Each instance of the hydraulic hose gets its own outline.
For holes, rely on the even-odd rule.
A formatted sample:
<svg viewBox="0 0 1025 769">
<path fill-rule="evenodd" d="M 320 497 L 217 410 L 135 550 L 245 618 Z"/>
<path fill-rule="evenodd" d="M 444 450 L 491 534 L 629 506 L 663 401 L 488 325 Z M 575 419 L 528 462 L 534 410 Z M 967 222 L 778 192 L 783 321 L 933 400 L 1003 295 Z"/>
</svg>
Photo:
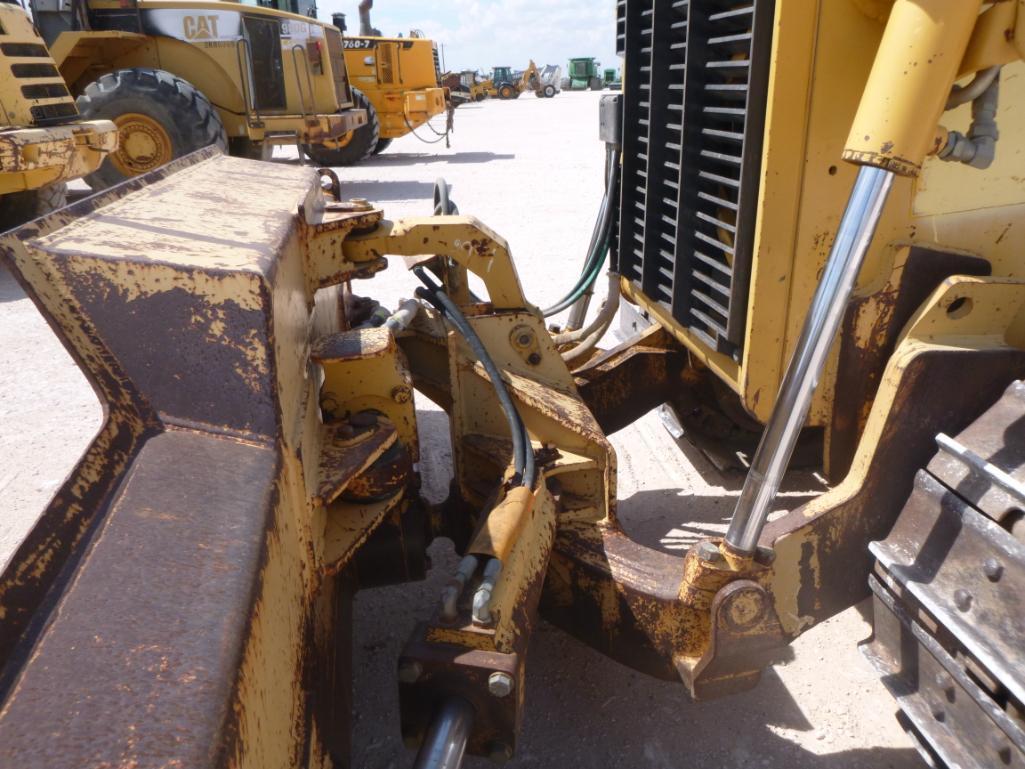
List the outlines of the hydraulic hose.
<svg viewBox="0 0 1025 769">
<path fill-rule="evenodd" d="M 413 271 L 426 286 L 417 289 L 417 295 L 432 304 L 456 329 L 465 340 L 491 380 L 508 423 L 513 447 L 513 465 L 520 485 L 532 488 L 536 479 L 536 468 L 529 437 L 498 368 L 490 356 L 481 340 L 457 306 L 433 280 L 421 266 Z"/>
<path fill-rule="evenodd" d="M 618 310 L 620 291 L 619 274 L 609 271 L 609 285 L 607 297 L 598 315 L 590 325 L 578 331 L 570 332 L 555 337 L 556 345 L 580 340 L 580 344 L 562 353 L 562 359 L 570 365 L 592 351 L 608 330 Z"/>
<path fill-rule="evenodd" d="M 615 157 L 615 147 L 611 145 L 607 148 L 606 163 L 606 181 L 605 190 L 583 268 L 577 282 L 567 294 L 555 304 L 543 311 L 544 317 L 549 317 L 571 306 L 589 291 L 600 274 L 608 253 L 612 227 L 612 211 L 611 196 L 615 188 L 619 167 Z"/>
</svg>

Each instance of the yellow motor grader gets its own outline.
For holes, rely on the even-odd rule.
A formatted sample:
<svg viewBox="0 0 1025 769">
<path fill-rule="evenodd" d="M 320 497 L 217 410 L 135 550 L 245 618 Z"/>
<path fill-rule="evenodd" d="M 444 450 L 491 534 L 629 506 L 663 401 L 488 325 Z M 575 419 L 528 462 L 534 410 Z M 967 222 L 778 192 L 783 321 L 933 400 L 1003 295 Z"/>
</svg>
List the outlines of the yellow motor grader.
<svg viewBox="0 0 1025 769">
<path fill-rule="evenodd" d="M 114 124 L 104 120 L 83 121 L 45 45 L 24 8 L 13 2 L 0 2 L 0 158 L 0 232 L 64 206 L 66 199 L 66 182 L 94 171 L 117 146 L 117 133 Z"/>
<path fill-rule="evenodd" d="M 335 147 L 348 133 L 366 123 L 366 114 L 353 103 L 344 63 L 341 33 L 333 26 L 254 3 L 157 0 L 31 0 L 33 17 L 84 117 L 111 120 L 118 126 L 120 147 L 102 167 L 86 178 L 92 188 L 101 189 L 164 165 L 171 160 L 212 144 L 235 155 L 266 159 L 275 144 Z"/>
<path fill-rule="evenodd" d="M 873 594 L 875 635 L 865 646 L 929 766 L 991 768 L 1025 764 L 1025 299 L 1022 93 L 1025 11 L 1020 3 L 975 0 L 625 1 L 616 6 L 625 91 L 603 102 L 600 133 L 608 148 L 606 191 L 580 280 L 559 303 L 542 311 L 527 298 L 505 240 L 473 217 L 456 215 L 441 186 L 433 216 L 392 222 L 366 200 L 349 199 L 329 170 L 261 165 L 206 149 L 5 236 L 1 253 L 105 402 L 103 427 L 0 577 L 0 745 L 10 766 L 347 767 L 353 592 L 423 576 L 427 541 L 449 537 L 463 558 L 415 628 L 395 666 L 404 740 L 418 747 L 418 769 L 458 768 L 467 753 L 505 761 L 514 755 L 530 693 L 523 688 L 531 636 L 541 616 L 624 665 L 682 684 L 679 693 L 701 700 L 750 689 L 804 631 Z M 616 519 L 616 456 L 606 436 L 666 402 L 676 405 L 686 433 L 712 453 L 743 456 L 750 470 L 724 535 L 704 538 L 679 557 L 631 541 Z M 448 500 L 429 506 L 419 494 L 416 398 L 435 401 L 450 415 L 454 473 Z M 375 324 L 354 292 L 388 266 L 387 256 L 401 256 L 424 285 Z M 793 455 L 819 468 L 832 487 L 795 510 L 775 512 L 776 492 Z M 611 253 L 610 292 L 595 321 L 552 330 L 544 319 L 579 303 L 601 272 Z M 611 349 L 598 348 L 621 298 L 651 323 Z"/>
</svg>

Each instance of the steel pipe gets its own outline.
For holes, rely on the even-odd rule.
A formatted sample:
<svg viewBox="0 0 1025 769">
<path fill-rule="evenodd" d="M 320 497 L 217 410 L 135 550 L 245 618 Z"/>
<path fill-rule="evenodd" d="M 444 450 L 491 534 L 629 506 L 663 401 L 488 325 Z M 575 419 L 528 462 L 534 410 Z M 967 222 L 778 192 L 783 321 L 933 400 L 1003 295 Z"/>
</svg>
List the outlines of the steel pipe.
<svg viewBox="0 0 1025 769">
<path fill-rule="evenodd" d="M 815 293 L 798 342 L 786 372 L 774 407 L 756 452 L 735 509 L 725 540 L 728 548 L 746 556 L 754 553 L 798 438 L 809 411 L 813 393 L 839 328 L 857 277 L 877 227 L 894 179 L 893 172 L 864 165 L 859 172 L 822 277 Z"/>
<path fill-rule="evenodd" d="M 430 724 L 427 734 L 414 762 L 414 769 L 459 769 L 462 765 L 466 747 L 471 731 L 475 713 L 471 704 L 461 697 L 452 697 L 445 700 Z"/>
</svg>

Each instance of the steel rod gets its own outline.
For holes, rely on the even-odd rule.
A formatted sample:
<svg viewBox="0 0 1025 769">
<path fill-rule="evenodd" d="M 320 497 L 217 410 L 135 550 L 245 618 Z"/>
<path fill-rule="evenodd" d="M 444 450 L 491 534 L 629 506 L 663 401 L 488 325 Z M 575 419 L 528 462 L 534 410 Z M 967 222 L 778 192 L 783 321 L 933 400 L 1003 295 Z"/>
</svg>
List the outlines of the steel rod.
<svg viewBox="0 0 1025 769">
<path fill-rule="evenodd" d="M 822 277 L 816 290 L 798 342 L 786 372 L 774 407 L 754 457 L 732 517 L 726 537 L 726 545 L 735 552 L 747 555 L 754 553 L 801 430 L 809 412 L 812 396 L 840 325 L 857 277 L 877 227 L 894 179 L 893 172 L 865 165 L 860 169 Z"/>
<path fill-rule="evenodd" d="M 414 769 L 459 769 L 462 765 L 466 747 L 472 727 L 475 709 L 462 697 L 452 697 L 445 700 L 430 724 L 427 734 L 414 762 Z"/>
</svg>

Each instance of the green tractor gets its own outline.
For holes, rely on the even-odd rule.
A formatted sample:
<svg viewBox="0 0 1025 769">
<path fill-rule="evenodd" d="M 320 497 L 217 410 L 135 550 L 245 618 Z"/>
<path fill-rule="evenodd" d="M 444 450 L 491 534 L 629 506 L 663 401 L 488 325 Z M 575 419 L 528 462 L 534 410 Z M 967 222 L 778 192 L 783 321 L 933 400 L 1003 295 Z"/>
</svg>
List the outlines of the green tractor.
<svg viewBox="0 0 1025 769">
<path fill-rule="evenodd" d="M 568 76 L 568 83 L 564 86 L 569 90 L 587 90 L 598 91 L 603 90 L 605 84 L 600 69 L 600 63 L 593 57 L 573 58 L 569 60 Z"/>
<path fill-rule="evenodd" d="M 616 90 L 621 90 L 622 84 L 618 70 L 611 68 L 607 68 L 603 70 L 603 83 L 605 88 Z"/>
</svg>

